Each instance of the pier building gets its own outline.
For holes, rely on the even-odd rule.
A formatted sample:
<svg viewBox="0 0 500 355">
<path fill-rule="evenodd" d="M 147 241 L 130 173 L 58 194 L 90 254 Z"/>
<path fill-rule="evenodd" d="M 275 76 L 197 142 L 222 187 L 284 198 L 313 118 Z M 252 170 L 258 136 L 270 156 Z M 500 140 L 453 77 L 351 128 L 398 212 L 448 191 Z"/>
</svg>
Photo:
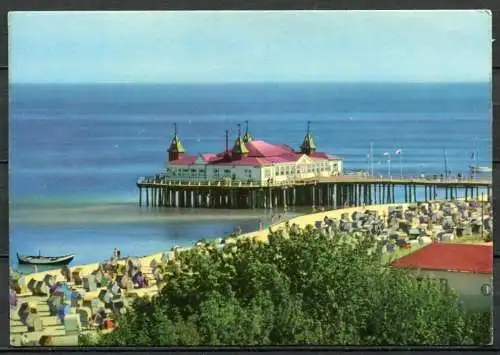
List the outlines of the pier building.
<svg viewBox="0 0 500 355">
<path fill-rule="evenodd" d="M 196 208 L 286 208 L 290 206 L 306 206 L 332 208 L 402 202 L 408 203 L 438 199 L 453 200 L 461 196 L 467 199 L 479 198 L 483 193 L 490 197 L 492 183 L 491 178 L 487 179 L 432 179 L 417 177 L 403 177 L 347 176 L 343 174 L 343 160 L 337 156 L 317 151 L 316 143 L 309 124 L 300 148 L 296 150 L 286 144 L 275 144 L 253 138 L 249 131 L 247 123 L 246 131 L 243 135 L 240 127 L 232 147 L 229 146 L 229 136 L 226 130 L 225 150 L 220 153 L 208 153 L 196 155 L 188 155 L 174 125 L 174 135 L 170 143 L 164 173 L 146 177 L 140 177 L 137 182 L 139 193 L 139 205 Z M 398 199 L 396 190 L 402 191 Z"/>
<path fill-rule="evenodd" d="M 318 152 L 313 134 L 308 123 L 308 128 L 302 143 L 298 151 L 285 144 L 274 144 L 253 138 L 248 129 L 248 122 L 244 136 L 239 126 L 238 134 L 230 150 L 228 130 L 226 133 L 226 146 L 224 151 L 219 153 L 208 153 L 196 155 L 188 155 L 181 141 L 176 128 L 168 150 L 168 160 L 166 164 L 166 178 L 186 182 L 190 181 L 194 182 L 212 180 L 212 181 L 227 180 L 249 182 L 264 184 L 270 182 L 276 183 L 291 182 L 297 180 L 341 175 L 343 170 L 343 162 L 341 158 L 324 152 Z"/>
</svg>

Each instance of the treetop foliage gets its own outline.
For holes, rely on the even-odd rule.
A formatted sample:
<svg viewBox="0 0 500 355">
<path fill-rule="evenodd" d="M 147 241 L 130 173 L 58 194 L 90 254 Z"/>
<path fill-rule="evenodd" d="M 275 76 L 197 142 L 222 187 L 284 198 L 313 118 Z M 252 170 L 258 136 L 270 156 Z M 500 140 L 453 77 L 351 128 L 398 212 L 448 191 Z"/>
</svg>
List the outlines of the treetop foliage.
<svg viewBox="0 0 500 355">
<path fill-rule="evenodd" d="M 164 282 L 158 295 L 150 299 L 138 299 L 130 307 L 127 313 L 118 319 L 119 329 L 98 338 L 98 345 L 141 345 L 145 346 L 226 345 L 240 346 L 279 345 L 457 345 L 489 343 L 491 335 L 491 312 L 473 313 L 462 307 L 455 293 L 443 290 L 438 281 L 431 278 L 417 279 L 413 272 L 385 266 L 381 249 L 372 238 L 354 239 L 352 235 L 339 234 L 331 236 L 308 227 L 296 235 L 285 236 L 282 230 L 270 233 L 267 244 L 249 239 L 238 239 L 221 247 L 209 242 L 179 253 L 163 267 Z M 84 344 L 90 340 L 82 339 Z"/>
</svg>

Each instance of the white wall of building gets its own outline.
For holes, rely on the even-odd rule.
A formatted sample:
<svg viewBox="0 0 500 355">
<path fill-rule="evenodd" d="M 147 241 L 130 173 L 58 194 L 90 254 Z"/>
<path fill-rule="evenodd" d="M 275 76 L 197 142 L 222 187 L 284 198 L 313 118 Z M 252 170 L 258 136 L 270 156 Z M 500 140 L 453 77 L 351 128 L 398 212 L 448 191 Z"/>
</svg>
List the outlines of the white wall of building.
<svg viewBox="0 0 500 355">
<path fill-rule="evenodd" d="M 493 279 L 491 274 L 479 274 L 462 272 L 440 271 L 427 271 L 421 270 L 418 274 L 425 275 L 431 275 L 436 278 L 446 280 L 449 287 L 455 290 L 466 307 L 470 309 L 485 309 L 493 307 L 493 299 L 492 295 L 486 295 L 482 293 L 487 287 L 484 285 L 489 285 L 491 291 L 493 286 L 492 283 Z"/>
<path fill-rule="evenodd" d="M 167 176 L 172 179 L 186 181 L 199 181 L 228 179 L 246 182 L 251 180 L 265 184 L 270 180 L 277 182 L 284 182 L 309 178 L 330 176 L 338 174 L 343 171 L 343 164 L 342 160 L 337 160 L 333 161 L 312 159 L 304 154 L 298 161 L 281 164 L 275 164 L 267 166 L 247 166 L 227 164 L 224 165 L 220 164 L 215 165 L 205 164 L 203 160 L 199 158 L 194 164 L 188 165 L 167 165 Z"/>
</svg>

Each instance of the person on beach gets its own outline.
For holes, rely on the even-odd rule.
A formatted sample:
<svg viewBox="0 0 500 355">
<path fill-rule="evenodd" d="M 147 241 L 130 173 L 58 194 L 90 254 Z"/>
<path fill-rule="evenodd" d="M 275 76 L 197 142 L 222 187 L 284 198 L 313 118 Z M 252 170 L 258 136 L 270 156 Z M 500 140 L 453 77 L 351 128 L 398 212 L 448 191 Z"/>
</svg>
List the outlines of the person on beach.
<svg viewBox="0 0 500 355">
<path fill-rule="evenodd" d="M 259 231 L 263 230 L 263 223 L 261 219 L 260 218 L 258 222 L 259 230 Z"/>
</svg>

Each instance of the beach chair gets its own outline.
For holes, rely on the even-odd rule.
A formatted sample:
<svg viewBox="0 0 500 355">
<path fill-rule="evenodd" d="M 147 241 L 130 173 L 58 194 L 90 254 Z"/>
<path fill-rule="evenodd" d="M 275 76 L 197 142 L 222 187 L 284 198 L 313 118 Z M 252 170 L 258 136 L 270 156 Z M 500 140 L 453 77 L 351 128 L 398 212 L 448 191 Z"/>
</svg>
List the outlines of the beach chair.
<svg viewBox="0 0 500 355">
<path fill-rule="evenodd" d="M 64 298 L 64 294 L 59 291 L 55 291 L 49 298 L 47 302 L 49 309 L 51 315 L 56 315 L 59 305 L 63 304 Z"/>
<path fill-rule="evenodd" d="M 27 302 L 23 302 L 20 306 L 18 310 L 17 314 L 22 323 L 25 324 L 25 321 L 27 317 L 29 314 L 29 303 Z"/>
<path fill-rule="evenodd" d="M 67 314 L 64 320 L 64 327 L 66 335 L 70 335 L 79 334 L 82 329 L 82 325 L 80 319 L 80 315 L 78 314 Z"/>
<path fill-rule="evenodd" d="M 49 288 L 55 284 L 56 280 L 56 279 L 53 275 L 49 274 L 46 274 L 43 279 L 43 281 Z"/>
<path fill-rule="evenodd" d="M 125 302 L 124 299 L 120 297 L 120 298 L 113 299 L 108 305 L 112 312 L 118 314 L 121 312 L 121 308 L 122 310 L 125 306 Z"/>
<path fill-rule="evenodd" d="M 127 278 L 123 284 L 123 286 L 122 288 L 127 291 L 133 290 L 134 289 L 134 285 L 131 279 Z"/>
<path fill-rule="evenodd" d="M 27 285 L 29 291 L 33 294 L 35 294 L 36 291 L 35 290 L 37 282 L 38 281 L 33 278 L 31 278 Z"/>
<path fill-rule="evenodd" d="M 90 292 L 95 291 L 97 288 L 97 284 L 94 275 L 89 275 L 83 278 L 83 288 L 86 290 L 84 291 Z"/>
<path fill-rule="evenodd" d="M 25 323 L 28 329 L 28 332 L 41 332 L 43 329 L 43 323 L 41 318 L 38 314 L 34 313 L 29 313 L 26 318 Z"/>
<path fill-rule="evenodd" d="M 101 287 L 104 275 L 102 271 L 99 270 L 93 274 L 94 276 L 95 282 L 99 288 L 100 287 Z"/>
<path fill-rule="evenodd" d="M 45 329 L 44 328 L 42 317 L 36 314 L 37 315 L 33 315 L 34 320 L 33 321 L 33 331 L 36 332 L 41 332 Z"/>
<path fill-rule="evenodd" d="M 18 279 L 10 279 L 10 283 L 9 281 L 10 287 L 13 291 L 14 290 L 15 293 L 18 294 L 22 293 L 22 290 L 20 284 L 20 280 Z"/>
<path fill-rule="evenodd" d="M 101 290 L 98 297 L 103 303 L 108 304 L 112 299 L 113 301 L 114 297 L 113 293 L 106 289 L 102 289 L 104 290 Z"/>
<path fill-rule="evenodd" d="M 98 310 L 105 307 L 105 305 L 100 299 L 96 298 L 91 300 L 83 302 L 83 307 L 89 308 L 91 310 L 91 314 L 94 315 L 95 315 Z"/>
<path fill-rule="evenodd" d="M 66 265 L 61 268 L 60 272 L 66 282 L 71 282 L 71 272 L 68 266 Z"/>
<path fill-rule="evenodd" d="M 36 284 L 34 294 L 40 296 L 47 296 L 50 292 L 50 287 L 42 281 L 38 281 Z"/>
<path fill-rule="evenodd" d="M 113 282 L 108 285 L 108 289 L 114 297 L 119 296 L 120 296 L 121 292 L 120 286 L 119 286 L 117 282 Z"/>
<path fill-rule="evenodd" d="M 64 324 L 66 316 L 71 313 L 70 312 L 71 308 L 69 304 L 62 304 L 57 307 L 57 316 L 62 324 L 63 322 Z"/>
<path fill-rule="evenodd" d="M 169 257 L 169 253 L 164 253 L 166 252 L 162 253 L 161 260 L 162 263 L 166 263 L 168 262 L 170 258 Z M 221 241 L 217 244 L 221 244 L 222 240 Z"/>
<path fill-rule="evenodd" d="M 80 322 L 82 326 L 82 327 L 87 328 L 91 326 L 92 316 L 92 311 L 90 308 L 86 307 L 81 307 L 76 310 L 76 311 L 80 318 Z"/>
<path fill-rule="evenodd" d="M 71 307 L 80 307 L 82 302 L 82 297 L 79 292 L 73 291 L 72 291 L 70 295 L 70 299 Z"/>
<path fill-rule="evenodd" d="M 75 285 L 79 286 L 83 284 L 83 280 L 80 275 L 81 269 L 78 268 L 78 269 L 73 270 L 72 274 L 71 272 L 71 277 L 73 280 Z"/>
<path fill-rule="evenodd" d="M 154 269 L 160 264 L 156 259 L 152 259 L 152 260 L 149 265 L 151 269 Z"/>
</svg>

